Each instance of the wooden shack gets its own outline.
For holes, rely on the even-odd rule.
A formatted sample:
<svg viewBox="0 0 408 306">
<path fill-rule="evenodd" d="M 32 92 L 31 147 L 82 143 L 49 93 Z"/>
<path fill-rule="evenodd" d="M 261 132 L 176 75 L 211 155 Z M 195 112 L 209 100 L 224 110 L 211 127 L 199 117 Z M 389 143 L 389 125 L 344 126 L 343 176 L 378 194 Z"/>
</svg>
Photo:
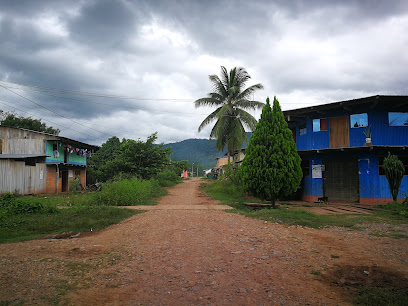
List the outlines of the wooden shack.
<svg viewBox="0 0 408 306">
<path fill-rule="evenodd" d="M 86 169 L 87 165 L 86 161 L 89 156 L 98 149 L 98 146 L 91 145 L 68 138 L 40 132 L 23 129 L 0 126 L 0 193 L 12 193 L 16 192 L 22 194 L 58 193 L 69 191 L 69 182 L 75 179 L 79 179 L 83 187 L 86 183 Z"/>
</svg>

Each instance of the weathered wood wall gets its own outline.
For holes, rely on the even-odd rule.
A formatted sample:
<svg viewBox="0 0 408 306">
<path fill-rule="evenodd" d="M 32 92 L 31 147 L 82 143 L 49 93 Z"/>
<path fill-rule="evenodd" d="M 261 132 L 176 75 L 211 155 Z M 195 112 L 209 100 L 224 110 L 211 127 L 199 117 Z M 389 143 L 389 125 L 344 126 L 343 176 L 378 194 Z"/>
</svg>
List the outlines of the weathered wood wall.
<svg viewBox="0 0 408 306">
<path fill-rule="evenodd" d="M 0 136 L 2 148 L 2 154 L 45 154 L 46 150 L 46 140 L 52 140 L 57 139 L 56 137 L 35 132 L 24 130 L 12 128 L 4 127 L 0 126 Z"/>
<path fill-rule="evenodd" d="M 4 193 L 8 192 L 12 193 L 16 191 L 22 194 L 32 194 L 45 193 L 46 187 L 46 174 L 45 163 L 37 163 L 36 166 L 26 166 L 25 162 L 9 160 L 0 160 L 0 193 Z"/>
</svg>

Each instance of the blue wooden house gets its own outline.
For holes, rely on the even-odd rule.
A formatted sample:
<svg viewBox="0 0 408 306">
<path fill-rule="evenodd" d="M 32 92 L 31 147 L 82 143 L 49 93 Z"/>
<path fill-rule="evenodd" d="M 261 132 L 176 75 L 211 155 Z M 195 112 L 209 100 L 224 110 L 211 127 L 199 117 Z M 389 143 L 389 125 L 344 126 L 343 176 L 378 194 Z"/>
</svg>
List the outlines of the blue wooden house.
<svg viewBox="0 0 408 306">
<path fill-rule="evenodd" d="M 384 158 L 390 153 L 398 156 L 405 166 L 405 175 L 402 181 L 398 197 L 400 200 L 408 194 L 408 96 L 373 96 L 364 98 L 284 111 L 285 118 L 292 132 L 297 146 L 298 152 L 302 159 L 303 178 L 301 191 L 302 199 L 308 201 L 315 201 L 322 197 L 327 197 L 328 202 L 344 201 L 371 204 L 391 202 L 392 198 L 382 165 Z"/>
</svg>

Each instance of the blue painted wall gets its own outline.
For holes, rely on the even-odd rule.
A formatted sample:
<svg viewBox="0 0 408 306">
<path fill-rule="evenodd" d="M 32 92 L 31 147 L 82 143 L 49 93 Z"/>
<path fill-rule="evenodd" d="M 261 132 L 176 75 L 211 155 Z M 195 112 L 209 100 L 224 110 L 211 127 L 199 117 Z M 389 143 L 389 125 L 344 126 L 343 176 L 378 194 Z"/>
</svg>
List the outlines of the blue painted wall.
<svg viewBox="0 0 408 306">
<path fill-rule="evenodd" d="M 378 156 L 371 154 L 361 154 L 359 157 L 360 185 L 360 198 L 392 198 L 392 196 L 388 185 L 388 181 L 385 176 L 379 174 L 378 160 Z M 404 176 L 399 190 L 398 198 L 402 199 L 405 197 L 404 194 L 408 195 L 408 176 Z"/>
<path fill-rule="evenodd" d="M 309 117 L 301 121 L 296 122 L 296 144 L 298 150 L 325 149 L 330 147 L 329 138 L 329 134 L 330 118 L 335 117 L 354 114 L 349 112 L 335 112 L 324 116 L 319 116 Z M 370 111 L 368 113 L 368 126 L 371 125 L 372 143 L 375 145 L 408 145 L 408 126 L 389 126 L 388 117 L 388 112 Z M 355 128 L 349 126 L 349 137 L 350 147 L 365 146 L 365 137 L 363 133 L 367 127 L 361 127 Z M 327 117 L 327 131 L 313 132 L 313 119 L 322 119 Z M 304 123 L 306 123 L 307 133 L 303 135 L 299 135 L 299 126 Z M 359 113 L 364 113 L 364 111 L 360 111 Z"/>
<path fill-rule="evenodd" d="M 315 196 L 323 196 L 323 179 L 313 179 L 311 173 L 312 165 L 317 164 L 322 164 L 322 159 L 345 157 L 353 156 L 358 158 L 359 176 L 359 188 L 360 198 L 377 199 L 392 198 L 386 177 L 379 175 L 378 156 L 374 153 L 368 153 L 362 152 L 353 154 L 351 153 L 344 153 L 338 152 L 331 154 L 318 154 L 310 156 L 309 164 L 310 166 L 310 172 L 308 177 L 304 177 L 303 184 L 304 195 Z M 408 176 L 404 176 L 399 191 L 398 198 L 401 199 L 408 195 Z"/>
<path fill-rule="evenodd" d="M 312 196 L 316 196 L 320 197 L 323 196 L 323 179 L 315 178 L 314 180 L 312 177 L 312 166 L 322 164 L 322 159 L 319 157 L 314 157 L 309 159 L 309 176 L 305 177 L 304 178 L 304 187 L 303 185 L 304 190 L 304 194 Z"/>
</svg>

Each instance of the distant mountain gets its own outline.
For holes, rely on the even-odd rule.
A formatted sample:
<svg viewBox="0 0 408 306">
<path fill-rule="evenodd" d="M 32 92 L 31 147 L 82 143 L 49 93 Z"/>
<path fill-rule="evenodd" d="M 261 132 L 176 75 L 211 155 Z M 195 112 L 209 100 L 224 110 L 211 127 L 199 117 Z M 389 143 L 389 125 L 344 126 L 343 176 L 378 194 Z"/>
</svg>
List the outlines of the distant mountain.
<svg viewBox="0 0 408 306">
<path fill-rule="evenodd" d="M 172 154 L 171 159 L 175 161 L 187 160 L 191 164 L 200 164 L 204 169 L 208 169 L 212 168 L 216 166 L 216 158 L 224 156 L 225 152 L 219 152 L 215 147 L 216 141 L 214 140 L 209 141 L 208 139 L 188 139 L 180 142 L 170 143 L 164 145 L 164 147 L 171 147 Z M 252 133 L 247 133 L 249 139 Z M 245 148 L 246 144 L 244 143 L 242 147 Z"/>
</svg>

